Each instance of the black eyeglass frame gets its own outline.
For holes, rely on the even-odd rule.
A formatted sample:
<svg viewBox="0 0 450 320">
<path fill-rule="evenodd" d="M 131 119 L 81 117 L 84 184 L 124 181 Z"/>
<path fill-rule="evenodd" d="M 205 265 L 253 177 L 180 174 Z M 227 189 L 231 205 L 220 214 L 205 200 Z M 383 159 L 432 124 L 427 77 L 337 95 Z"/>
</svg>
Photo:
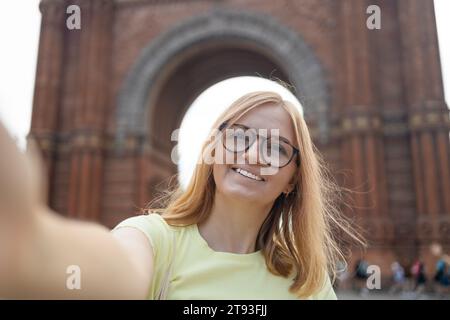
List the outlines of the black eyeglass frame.
<svg viewBox="0 0 450 320">
<path fill-rule="evenodd" d="M 290 142 L 289 140 L 279 135 L 279 139 L 291 146 L 294 150 L 290 158 L 285 165 L 276 167 L 280 169 L 288 165 L 289 165 L 293 158 L 297 155 L 297 160 L 295 165 L 300 166 L 301 162 L 300 157 L 300 150 L 294 146 Z M 249 148 L 253 145 L 254 141 L 250 144 L 242 151 L 232 151 L 227 148 L 224 144 L 223 138 L 222 140 L 222 144 L 225 149 L 236 154 L 236 153 L 247 152 Z M 241 124 L 235 123 L 233 123 L 232 126 L 237 126 L 241 128 L 245 131 L 250 130 L 258 130 Z M 219 131 L 223 131 L 223 130 L 228 128 L 228 122 L 223 122 L 219 127 Z M 255 141 L 261 138 L 257 132 Z M 265 137 L 263 137 L 267 140 L 269 138 Z"/>
</svg>

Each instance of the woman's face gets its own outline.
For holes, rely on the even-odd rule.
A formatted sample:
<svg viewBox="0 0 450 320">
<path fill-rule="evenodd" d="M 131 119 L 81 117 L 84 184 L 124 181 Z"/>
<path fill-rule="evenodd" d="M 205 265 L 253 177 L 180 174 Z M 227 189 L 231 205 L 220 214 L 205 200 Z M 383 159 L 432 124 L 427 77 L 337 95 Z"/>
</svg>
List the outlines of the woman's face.
<svg viewBox="0 0 450 320">
<path fill-rule="evenodd" d="M 230 164 L 228 160 L 225 164 L 214 163 L 213 168 L 213 174 L 217 191 L 227 197 L 239 200 L 247 201 L 255 204 L 268 205 L 274 202 L 277 197 L 283 192 L 290 192 L 294 186 L 293 181 L 294 175 L 297 169 L 296 162 L 296 154 L 289 164 L 281 168 L 276 168 L 267 164 L 260 156 L 260 139 L 257 139 L 249 148 L 247 151 L 234 153 L 223 146 L 223 144 L 219 144 L 216 148 L 222 148 L 222 151 L 226 158 L 233 159 Z M 293 147 L 298 148 L 295 139 L 294 129 L 289 114 L 282 107 L 268 103 L 251 110 L 239 119 L 236 123 L 256 130 L 256 132 L 265 132 L 258 129 L 266 129 L 269 136 L 273 129 L 278 129 L 278 134 L 281 139 L 287 139 Z M 268 171 L 274 170 L 268 174 Z"/>
</svg>

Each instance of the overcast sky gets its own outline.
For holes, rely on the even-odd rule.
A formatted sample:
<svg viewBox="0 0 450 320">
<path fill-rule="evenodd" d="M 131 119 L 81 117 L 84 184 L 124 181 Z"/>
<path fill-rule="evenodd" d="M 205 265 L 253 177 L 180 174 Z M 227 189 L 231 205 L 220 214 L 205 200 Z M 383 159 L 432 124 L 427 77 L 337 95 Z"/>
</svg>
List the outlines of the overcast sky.
<svg viewBox="0 0 450 320">
<path fill-rule="evenodd" d="M 4 123 L 11 134 L 15 137 L 22 148 L 25 144 L 25 138 L 29 130 L 30 124 L 36 65 L 40 23 L 40 13 L 38 9 L 39 0 L 15 0 L 11 1 L 0 1 L 0 38 L 2 42 L 2 47 L 0 51 L 0 120 Z M 436 13 L 442 65 L 447 104 L 450 100 L 450 0 L 435 0 Z M 213 116 L 206 116 L 200 104 L 197 110 L 192 110 L 191 114 L 204 114 L 201 120 L 204 124 L 209 122 L 208 127 L 213 121 Z M 198 117 L 190 117 L 189 121 L 200 122 Z M 196 158 L 194 153 L 190 158 Z"/>
<path fill-rule="evenodd" d="M 23 146 L 30 127 L 32 102 L 33 96 L 36 65 L 38 44 L 40 27 L 40 12 L 38 8 L 39 0 L 14 0 L 12 1 L 0 1 L 0 38 L 2 42 L 0 53 L 0 119 L 13 136 L 17 138 L 19 143 Z"/>
</svg>

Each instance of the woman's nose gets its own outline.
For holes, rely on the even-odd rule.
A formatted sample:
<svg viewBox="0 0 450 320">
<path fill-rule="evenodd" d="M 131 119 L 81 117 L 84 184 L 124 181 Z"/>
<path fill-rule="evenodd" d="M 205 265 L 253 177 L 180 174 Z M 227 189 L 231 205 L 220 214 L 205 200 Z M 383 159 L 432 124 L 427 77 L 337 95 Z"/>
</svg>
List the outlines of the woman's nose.
<svg viewBox="0 0 450 320">
<path fill-rule="evenodd" d="M 245 153 L 244 156 L 246 163 L 250 164 L 267 165 L 263 160 L 260 153 L 259 146 L 259 139 L 256 139 L 254 142 Z"/>
</svg>

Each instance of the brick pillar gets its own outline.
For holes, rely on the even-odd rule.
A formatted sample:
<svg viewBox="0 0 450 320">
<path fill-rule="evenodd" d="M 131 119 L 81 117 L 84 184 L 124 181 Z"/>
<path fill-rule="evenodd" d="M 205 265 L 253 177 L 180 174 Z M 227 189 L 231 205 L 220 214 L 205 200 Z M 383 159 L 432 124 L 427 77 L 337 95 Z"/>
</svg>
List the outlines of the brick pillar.
<svg viewBox="0 0 450 320">
<path fill-rule="evenodd" d="M 70 172 L 68 196 L 68 216 L 91 220 L 98 220 L 100 216 L 101 204 L 101 192 L 105 143 L 104 133 L 106 120 L 105 113 L 110 100 L 109 89 L 112 29 L 113 9 L 112 1 L 101 0 L 97 1 L 80 0 L 69 3 L 81 6 L 81 30 L 67 30 L 68 36 L 71 42 L 68 47 L 68 55 L 78 61 L 71 61 L 76 67 L 66 74 L 67 91 L 66 106 L 71 112 L 68 139 L 70 146 Z"/>
<path fill-rule="evenodd" d="M 43 156 L 46 165 L 48 181 L 51 181 L 53 176 L 54 156 L 54 147 L 57 129 L 59 125 L 61 82 L 63 63 L 64 35 L 63 27 L 64 25 L 64 2 L 59 0 L 45 0 L 41 2 L 39 7 L 42 15 L 37 68 L 33 107 L 32 120 L 29 138 L 33 138 L 38 144 Z M 47 194 L 51 195 L 51 189 Z M 47 186 L 51 187 L 50 182 Z"/>
<path fill-rule="evenodd" d="M 341 71 L 344 83 L 342 100 L 340 109 L 342 142 L 341 147 L 343 167 L 351 170 L 347 177 L 345 186 L 357 192 L 352 195 L 352 208 L 348 208 L 348 214 L 355 215 L 362 221 L 372 244 L 376 244 L 383 240 L 384 234 L 382 223 L 387 210 L 385 204 L 386 200 L 386 180 L 383 160 L 384 154 L 381 129 L 382 123 L 379 111 L 377 97 L 373 81 L 374 65 L 373 45 L 370 40 L 370 32 L 377 32 L 366 29 L 366 9 L 369 4 L 364 1 L 345 1 L 340 4 L 340 15 L 338 28 L 342 31 L 340 54 L 342 61 Z"/>
<path fill-rule="evenodd" d="M 417 214 L 415 204 L 415 195 L 413 183 L 412 162 L 412 153 L 410 145 L 410 138 L 408 124 L 408 111 L 404 95 L 402 67 L 401 36 L 399 28 L 397 2 L 378 0 L 373 3 L 380 6 L 382 14 L 382 29 L 369 33 L 374 36 L 370 40 L 376 47 L 374 53 L 376 60 L 374 64 L 376 68 L 374 78 L 379 79 L 376 84 L 380 100 L 379 104 L 382 115 L 383 141 L 379 141 L 384 145 L 384 156 L 380 156 L 385 167 L 386 175 L 386 188 L 384 192 L 387 199 L 382 203 L 386 205 L 388 214 L 384 218 L 384 243 L 393 249 L 392 253 L 395 257 L 386 257 L 387 262 L 391 263 L 395 259 L 406 266 L 417 256 L 416 231 L 416 224 Z"/>
<path fill-rule="evenodd" d="M 449 131 L 450 126 L 449 113 L 444 98 L 436 29 L 433 2 L 431 1 L 415 0 L 408 1 L 402 0 L 398 2 L 400 27 L 402 34 L 403 70 L 408 108 L 409 122 L 411 133 L 411 145 L 413 153 L 413 165 L 416 196 L 416 203 L 418 214 L 418 222 L 419 241 L 421 245 L 426 245 L 433 240 L 450 243 L 450 172 Z"/>
</svg>

